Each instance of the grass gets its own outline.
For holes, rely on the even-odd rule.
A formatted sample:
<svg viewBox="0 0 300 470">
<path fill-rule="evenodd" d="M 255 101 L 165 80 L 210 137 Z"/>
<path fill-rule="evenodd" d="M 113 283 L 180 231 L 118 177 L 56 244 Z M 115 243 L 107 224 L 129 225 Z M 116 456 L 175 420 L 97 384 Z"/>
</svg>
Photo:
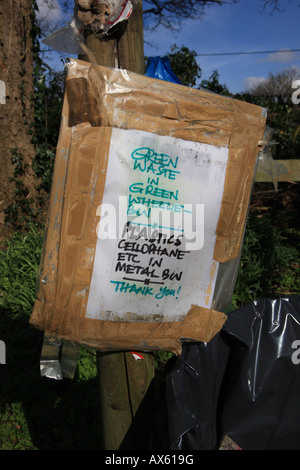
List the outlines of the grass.
<svg viewBox="0 0 300 470">
<path fill-rule="evenodd" d="M 8 242 L 6 248 L 0 251 L 0 338 L 6 344 L 6 365 L 0 365 L 0 448 L 4 450 L 22 450 L 99 449 L 99 412 L 98 407 L 95 352 L 81 349 L 75 380 L 57 381 L 40 377 L 39 361 L 43 338 L 43 333 L 31 328 L 28 322 L 34 302 L 37 276 L 43 238 L 43 230 L 31 225 L 27 234 L 15 234 Z"/>
<path fill-rule="evenodd" d="M 43 231 L 32 224 L 28 233 L 24 234 L 16 233 L 12 237 L 7 243 L 6 249 L 2 250 L 0 256 L 0 308 L 9 312 L 15 318 L 20 316 L 29 317 L 34 302 L 37 273 L 42 247 L 43 235 Z"/>
<path fill-rule="evenodd" d="M 28 322 L 34 302 L 36 282 L 43 238 L 43 230 L 32 225 L 26 234 L 15 234 L 0 252 L 0 339 L 6 343 L 7 365 L 0 365 L 0 449 L 7 450 L 86 450 L 100 449 L 99 435 L 100 419 L 98 405 L 97 374 L 95 352 L 81 348 L 75 379 L 58 381 L 40 377 L 39 362 L 43 334 L 30 327 Z M 263 297 L 276 297 L 281 294 L 300 293 L 299 261 L 300 231 L 295 225 L 285 224 L 286 214 L 278 212 L 276 217 L 265 216 L 258 212 L 251 212 L 248 219 L 236 288 L 232 300 L 232 309 L 254 300 Z M 155 356 L 156 369 L 160 371 L 171 354 L 164 352 L 157 352 Z"/>
</svg>

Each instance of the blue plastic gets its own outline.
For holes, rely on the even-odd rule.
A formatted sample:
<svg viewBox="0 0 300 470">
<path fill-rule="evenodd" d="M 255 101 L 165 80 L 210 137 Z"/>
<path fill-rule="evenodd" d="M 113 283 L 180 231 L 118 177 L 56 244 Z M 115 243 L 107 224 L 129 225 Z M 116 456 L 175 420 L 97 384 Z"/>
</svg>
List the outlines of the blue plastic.
<svg viewBox="0 0 300 470">
<path fill-rule="evenodd" d="M 172 71 L 171 68 L 170 62 L 167 56 L 162 57 L 159 56 L 155 57 L 148 57 L 147 68 L 145 76 L 175 83 L 180 84 L 182 83 L 180 81 Z"/>
</svg>

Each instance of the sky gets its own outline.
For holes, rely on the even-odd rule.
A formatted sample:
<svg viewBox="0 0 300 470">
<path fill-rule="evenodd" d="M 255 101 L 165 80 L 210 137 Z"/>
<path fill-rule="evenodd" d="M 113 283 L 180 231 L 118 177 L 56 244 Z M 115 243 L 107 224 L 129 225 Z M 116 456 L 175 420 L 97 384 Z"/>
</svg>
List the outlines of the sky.
<svg viewBox="0 0 300 470">
<path fill-rule="evenodd" d="M 296 67 L 300 75 L 300 51 L 293 52 L 294 49 L 300 49 L 300 35 L 299 31 L 300 9 L 299 0 L 281 0 L 282 11 L 276 11 L 272 12 L 271 8 L 263 9 L 264 0 L 239 0 L 237 4 L 225 5 L 212 5 L 206 8 L 204 16 L 201 20 L 192 20 L 188 18 L 183 21 L 180 31 L 171 31 L 161 26 L 154 31 L 144 28 L 144 52 L 146 56 L 163 56 L 168 54 L 175 43 L 178 47 L 185 46 L 197 53 L 197 61 L 202 70 L 201 79 L 208 79 L 214 70 L 218 71 L 221 83 L 226 85 L 232 93 L 246 91 L 252 84 L 266 79 L 270 73 L 277 73 L 288 67 Z M 37 0 L 40 7 L 40 17 L 46 18 L 53 28 L 61 22 L 69 23 L 72 18 L 72 11 L 65 15 L 59 5 L 61 0 L 50 0 L 56 8 L 52 9 L 51 16 L 49 10 L 44 4 L 45 0 Z M 58 67 L 63 66 L 58 55 L 54 52 L 47 55 L 51 63 L 56 63 Z M 235 54 L 244 51 L 248 54 Z M 60 56 L 67 57 L 66 53 Z M 275 51 L 269 53 L 262 51 Z M 279 52 L 283 50 L 290 52 Z M 210 56 L 205 54 L 216 54 Z"/>
</svg>

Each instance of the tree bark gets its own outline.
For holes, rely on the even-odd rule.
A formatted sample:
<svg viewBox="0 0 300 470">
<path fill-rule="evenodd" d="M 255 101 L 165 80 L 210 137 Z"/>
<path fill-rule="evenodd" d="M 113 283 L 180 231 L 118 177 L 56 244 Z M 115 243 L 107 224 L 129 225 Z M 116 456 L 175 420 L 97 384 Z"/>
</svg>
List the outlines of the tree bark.
<svg viewBox="0 0 300 470">
<path fill-rule="evenodd" d="M 18 208 L 22 206 L 30 212 L 36 196 L 34 185 L 34 173 L 32 169 L 32 162 L 35 156 L 35 151 L 28 128 L 34 119 L 33 95 L 34 91 L 32 39 L 31 33 L 32 27 L 32 0 L 7 0 L 0 3 L 0 77 L 3 92 L 0 103 L 0 147 L 0 240 L 6 238 L 13 227 L 6 224 L 5 219 L 8 214 L 12 225 L 21 223 L 22 214 L 18 214 Z"/>
</svg>

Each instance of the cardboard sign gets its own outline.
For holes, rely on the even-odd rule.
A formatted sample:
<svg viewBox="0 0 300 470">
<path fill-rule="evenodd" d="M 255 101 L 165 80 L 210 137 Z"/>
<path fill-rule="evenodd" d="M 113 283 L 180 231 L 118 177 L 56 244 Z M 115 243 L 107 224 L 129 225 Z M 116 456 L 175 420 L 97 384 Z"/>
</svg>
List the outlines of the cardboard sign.
<svg viewBox="0 0 300 470">
<path fill-rule="evenodd" d="M 101 217 L 98 227 L 98 237 L 86 313 L 87 318 L 110 320 L 174 321 L 183 320 L 192 303 L 210 309 L 218 265 L 213 258 L 217 225 L 221 206 L 228 156 L 228 148 L 186 141 L 167 136 L 160 136 L 143 131 L 112 129 L 104 194 L 101 209 Z"/>
<path fill-rule="evenodd" d="M 69 66 L 60 136 L 58 144 L 43 258 L 40 268 L 40 285 L 30 323 L 54 338 L 60 338 L 104 350 L 148 350 L 159 349 L 180 351 L 182 341 L 209 341 L 220 329 L 227 317 L 219 309 L 221 296 L 231 296 L 235 280 L 232 274 L 239 256 L 260 142 L 264 135 L 265 117 L 262 108 L 232 99 L 120 70 L 109 69 L 73 60 Z"/>
</svg>

